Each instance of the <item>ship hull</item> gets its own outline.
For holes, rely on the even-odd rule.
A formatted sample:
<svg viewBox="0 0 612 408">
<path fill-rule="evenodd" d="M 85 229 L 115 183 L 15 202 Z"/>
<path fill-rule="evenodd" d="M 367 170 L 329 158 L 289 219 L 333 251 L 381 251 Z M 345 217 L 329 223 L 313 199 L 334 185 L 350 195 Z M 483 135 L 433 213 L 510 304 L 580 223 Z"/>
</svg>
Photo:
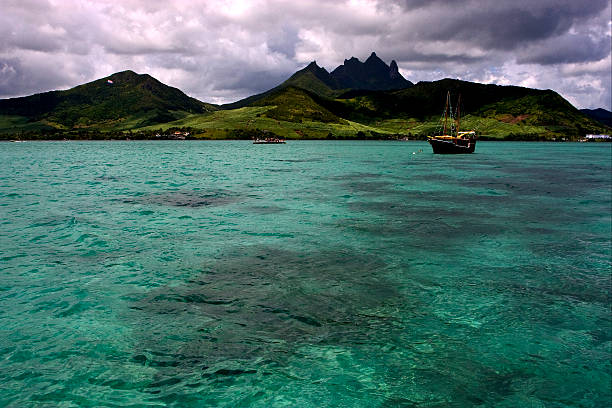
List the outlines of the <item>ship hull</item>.
<svg viewBox="0 0 612 408">
<path fill-rule="evenodd" d="M 475 139 L 455 139 L 447 140 L 432 138 L 428 140 L 431 145 L 433 149 L 433 154 L 466 154 L 473 153 L 475 149 L 476 141 Z"/>
</svg>

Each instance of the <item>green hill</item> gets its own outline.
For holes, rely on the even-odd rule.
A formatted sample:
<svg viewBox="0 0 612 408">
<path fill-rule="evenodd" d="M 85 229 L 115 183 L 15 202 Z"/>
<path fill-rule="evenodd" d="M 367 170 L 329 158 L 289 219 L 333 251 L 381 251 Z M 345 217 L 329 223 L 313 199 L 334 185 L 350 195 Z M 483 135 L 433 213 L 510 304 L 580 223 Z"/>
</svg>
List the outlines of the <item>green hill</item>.
<svg viewBox="0 0 612 408">
<path fill-rule="evenodd" d="M 581 109 L 580 111 L 589 117 L 609 127 L 612 127 L 612 112 L 602 108 L 596 109 Z"/>
<path fill-rule="evenodd" d="M 403 90 L 382 92 L 362 91 L 350 91 L 333 100 L 322 100 L 322 105 L 331 112 L 341 117 L 366 124 L 370 124 L 399 119 L 421 123 L 435 123 L 440 117 L 445 103 L 447 92 L 451 92 L 454 105 L 461 94 L 461 112 L 468 124 L 482 127 L 481 131 L 493 137 L 505 137 L 515 134 L 536 134 L 542 137 L 575 137 L 602 130 L 605 126 L 589 118 L 552 90 L 539 90 L 514 86 L 487 85 L 451 79 L 444 79 L 439 81 L 429 82 L 420 82 L 414 86 Z"/>
<path fill-rule="evenodd" d="M 72 129 L 119 130 L 133 128 L 172 121 L 193 113 L 202 113 L 215 110 L 215 106 L 201 102 L 186 95 L 178 89 L 165 85 L 147 74 L 140 75 L 130 71 L 123 71 L 104 78 L 63 91 L 52 91 L 25 97 L 0 100 L 0 131 L 30 130 Z"/>
<path fill-rule="evenodd" d="M 221 109 L 235 109 L 244 107 L 261 105 L 259 101 L 269 98 L 270 96 L 290 87 L 299 88 L 321 96 L 332 98 L 336 97 L 347 91 L 346 89 L 338 90 L 334 89 L 335 84 L 331 80 L 328 73 L 325 69 L 320 67 L 313 60 L 309 65 L 293 74 L 292 76 L 280 85 L 265 92 L 248 97 L 233 103 L 221 105 Z"/>
<path fill-rule="evenodd" d="M 330 73 L 313 62 L 293 75 L 281 85 L 268 91 L 222 107 L 222 109 L 262 106 L 271 107 L 263 116 L 285 121 L 287 125 L 318 120 L 323 123 L 357 123 L 366 127 L 374 137 L 389 134 L 422 137 L 435 131 L 445 103 L 447 92 L 451 92 L 454 105 L 459 94 L 462 98 L 461 109 L 464 125 L 477 130 L 483 137 L 517 139 L 529 139 L 578 138 L 587 133 L 601 133 L 606 131 L 606 126 L 586 116 L 555 92 L 550 90 L 539 90 L 514 86 L 487 85 L 451 79 L 413 84 L 400 76 L 393 81 L 387 80 L 398 69 L 394 61 L 389 67 L 373 53 L 364 64 L 353 57 Z M 333 134 L 334 130 L 330 127 L 329 132 Z"/>
<path fill-rule="evenodd" d="M 554 91 L 533 89 L 511 86 L 486 85 L 450 79 L 444 79 L 439 81 L 421 82 L 409 88 L 392 91 L 351 90 L 336 97 L 329 97 L 293 85 L 276 88 L 260 95 L 245 107 L 203 115 L 191 115 L 183 119 L 162 125 L 162 129 L 187 127 L 203 138 L 235 138 L 252 137 L 265 132 L 269 132 L 288 138 L 391 138 L 404 137 L 423 138 L 436 132 L 445 102 L 447 91 L 451 92 L 455 105 L 457 96 L 461 94 L 462 129 L 475 129 L 482 138 L 520 140 L 577 139 L 588 133 L 609 133 L 610 129 L 584 115 Z M 323 83 L 312 71 L 297 76 L 301 81 L 310 80 L 310 85 Z"/>
<path fill-rule="evenodd" d="M 345 121 L 322 106 L 320 97 L 316 94 L 294 86 L 290 86 L 285 88 L 274 91 L 252 104 L 251 106 L 271 106 L 272 108 L 264 113 L 265 116 L 273 119 L 294 122 L 313 121 L 327 123 L 341 123 Z"/>
<path fill-rule="evenodd" d="M 400 74 L 395 60 L 388 65 L 373 53 L 363 64 L 355 56 L 347 60 L 330 73 L 324 68 L 317 66 L 316 60 L 295 73 L 288 79 L 278 86 L 270 90 L 230 104 L 222 105 L 222 109 L 233 109 L 251 105 L 275 92 L 288 87 L 300 88 L 323 97 L 334 98 L 351 90 L 390 90 L 407 88 L 414 85 Z"/>
<path fill-rule="evenodd" d="M 330 73 L 313 62 L 273 89 L 231 104 L 219 106 L 204 103 L 189 97 L 179 90 L 165 85 L 148 75 L 125 71 L 64 91 L 53 91 L 26 97 L 0 100 L 0 133 L 6 135 L 20 133 L 26 137 L 62 137 L 99 138 L 122 137 L 121 131 L 131 131 L 138 137 L 153 137 L 160 132 L 188 129 L 192 136 L 207 138 L 250 138 L 267 132 L 290 138 L 393 138 L 404 137 L 423 138 L 436 132 L 448 91 L 452 96 L 454 105 L 461 94 L 461 129 L 475 129 L 482 138 L 536 140 L 565 138 L 577 139 L 588 133 L 612 133 L 611 128 L 585 115 L 554 91 L 510 86 L 487 85 L 451 79 L 413 84 L 399 75 L 396 64 L 387 65 L 373 53 L 364 63 L 353 57 Z"/>
</svg>

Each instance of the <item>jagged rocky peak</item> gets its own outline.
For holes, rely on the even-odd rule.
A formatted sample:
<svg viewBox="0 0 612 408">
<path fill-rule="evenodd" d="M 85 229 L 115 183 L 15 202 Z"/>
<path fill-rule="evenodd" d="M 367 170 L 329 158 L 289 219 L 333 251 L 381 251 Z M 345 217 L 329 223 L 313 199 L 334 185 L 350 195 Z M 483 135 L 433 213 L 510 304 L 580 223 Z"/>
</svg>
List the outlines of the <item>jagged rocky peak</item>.
<svg viewBox="0 0 612 408">
<path fill-rule="evenodd" d="M 401 75 L 399 72 L 398 66 L 395 60 L 392 60 L 390 64 L 390 70 L 389 74 L 391 79 L 399 78 Z"/>
<path fill-rule="evenodd" d="M 338 66 L 335 70 L 331 72 L 331 76 L 337 89 L 356 89 L 379 90 L 399 89 L 409 87 L 412 83 L 403 78 L 400 73 L 396 62 L 394 60 L 391 67 L 388 65 L 373 52 L 372 52 L 365 62 L 361 62 L 355 57 L 345 60 L 343 65 Z"/>
<path fill-rule="evenodd" d="M 318 66 L 316 61 L 312 61 L 304 68 L 292 76 L 293 79 L 299 78 L 305 73 L 312 73 L 331 89 L 351 89 L 380 90 L 401 89 L 414 85 L 401 76 L 396 62 L 392 61 L 391 66 L 388 65 L 373 52 L 363 63 L 354 56 L 348 59 L 345 59 L 343 64 L 336 67 L 333 71 L 329 72 L 324 68 Z"/>
<path fill-rule="evenodd" d="M 358 58 L 354 57 L 351 57 L 351 58 L 347 60 L 346 58 L 344 61 L 344 65 L 357 65 L 361 64 L 361 63 Z"/>
<path fill-rule="evenodd" d="M 389 66 L 373 52 L 364 63 L 364 67 L 372 72 L 377 71 L 380 73 L 385 72 L 386 74 L 389 70 Z"/>
<path fill-rule="evenodd" d="M 308 65 L 304 70 L 306 71 L 310 71 L 316 73 L 327 73 L 327 71 L 325 68 L 318 66 L 316 60 L 311 61 Z"/>
</svg>

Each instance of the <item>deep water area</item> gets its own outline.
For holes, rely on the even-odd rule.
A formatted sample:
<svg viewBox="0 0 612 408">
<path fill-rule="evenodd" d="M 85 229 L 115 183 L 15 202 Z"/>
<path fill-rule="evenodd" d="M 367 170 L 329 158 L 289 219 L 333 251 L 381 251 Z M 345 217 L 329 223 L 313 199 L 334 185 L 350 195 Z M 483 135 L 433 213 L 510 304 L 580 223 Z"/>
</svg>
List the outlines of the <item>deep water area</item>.
<svg viewBox="0 0 612 408">
<path fill-rule="evenodd" d="M 604 407 L 612 405 L 611 235 L 612 231 L 612 145 L 600 143 L 479 142 L 474 155 L 433 155 L 427 142 L 291 141 L 284 145 L 254 145 L 248 141 L 109 141 L 0 143 L 0 407 Z"/>
</svg>

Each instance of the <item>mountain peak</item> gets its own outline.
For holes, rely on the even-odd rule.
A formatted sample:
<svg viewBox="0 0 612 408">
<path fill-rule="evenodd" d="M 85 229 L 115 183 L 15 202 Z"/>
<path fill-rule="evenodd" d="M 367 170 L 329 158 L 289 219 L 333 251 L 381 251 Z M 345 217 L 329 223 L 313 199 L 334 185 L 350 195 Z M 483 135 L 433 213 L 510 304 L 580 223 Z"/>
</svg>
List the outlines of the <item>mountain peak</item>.
<svg viewBox="0 0 612 408">
<path fill-rule="evenodd" d="M 370 56 L 369 56 L 365 62 L 367 63 L 369 61 L 380 61 L 384 63 L 376 54 L 375 52 L 372 52 Z"/>
<path fill-rule="evenodd" d="M 401 77 L 401 75 L 399 72 L 398 66 L 395 60 L 392 60 L 390 66 L 390 70 L 389 75 L 390 73 L 390 78 L 393 79 Z"/>
<path fill-rule="evenodd" d="M 319 81 L 321 81 L 324 85 L 328 87 L 333 88 L 333 81 L 330 76 L 329 72 L 325 68 L 319 67 L 316 61 L 312 61 L 304 68 L 298 71 L 291 76 L 288 81 L 292 85 L 308 89 L 313 86 L 312 82 L 312 75 Z"/>
<path fill-rule="evenodd" d="M 344 61 L 343 65 L 338 66 L 335 70 L 331 72 L 331 76 L 336 84 L 336 89 L 345 89 L 386 90 L 407 88 L 413 84 L 401 76 L 395 60 L 390 67 L 373 52 L 370 56 L 363 63 L 354 57 Z"/>
<path fill-rule="evenodd" d="M 316 76 L 325 81 L 328 81 L 327 77 L 329 74 L 326 70 L 318 65 L 314 59 L 313 61 L 309 63 L 306 67 L 294 74 L 294 76 L 297 74 L 301 72 L 311 72 Z"/>
<path fill-rule="evenodd" d="M 182 91 L 164 84 L 147 74 L 138 74 L 130 70 L 125 70 L 63 91 L 54 91 L 8 100 L 0 100 L 0 115 L 16 115 L 28 117 L 30 121 L 44 123 L 46 128 L 67 129 L 73 128 L 102 129 L 119 129 L 163 123 L 175 120 L 188 113 L 202 113 L 213 108 L 186 95 Z"/>
<path fill-rule="evenodd" d="M 112 74 L 108 77 L 113 79 L 118 78 L 133 78 L 141 76 L 135 72 L 131 70 L 123 70 L 125 71 L 120 71 Z"/>
<path fill-rule="evenodd" d="M 364 63 L 364 65 L 370 66 L 373 69 L 379 71 L 382 75 L 382 71 L 387 71 L 391 68 L 373 52 L 372 53 L 369 57 L 368 57 Z"/>
<path fill-rule="evenodd" d="M 396 61 L 392 61 L 390 66 L 380 59 L 373 51 L 364 63 L 354 56 L 347 59 L 331 72 L 318 65 L 316 61 L 312 61 L 305 67 L 296 72 L 286 81 L 277 88 L 282 88 L 291 86 L 307 90 L 321 96 L 333 97 L 350 90 L 393 90 L 407 88 L 414 85 L 400 74 Z M 255 95 L 256 99 L 249 99 L 249 101 L 257 100 L 266 95 L 266 93 Z M 235 107 L 243 105 L 231 104 Z"/>
</svg>

